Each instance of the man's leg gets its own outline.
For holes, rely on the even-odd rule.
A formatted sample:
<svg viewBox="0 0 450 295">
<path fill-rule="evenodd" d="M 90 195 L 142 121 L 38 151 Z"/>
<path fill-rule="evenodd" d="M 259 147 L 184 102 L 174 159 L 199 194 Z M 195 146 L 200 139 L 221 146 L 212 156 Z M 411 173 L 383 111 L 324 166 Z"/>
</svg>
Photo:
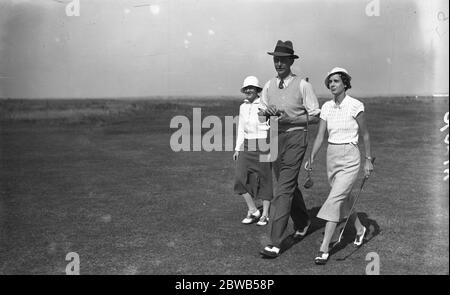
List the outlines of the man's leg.
<svg viewBox="0 0 450 295">
<path fill-rule="evenodd" d="M 300 147 L 296 146 L 296 152 L 298 157 L 294 160 L 298 161 L 297 172 L 295 180 L 295 184 L 296 184 L 293 196 L 291 207 L 291 218 L 293 219 L 294 225 L 295 230 L 302 230 L 307 226 L 310 219 L 308 213 L 301 191 L 298 186 L 298 176 L 300 172 L 302 165 L 303 160 L 307 149 L 307 145 L 300 145 Z M 305 142 L 304 140 L 306 135 L 304 132 L 299 132 L 291 139 L 295 142 Z"/>
<path fill-rule="evenodd" d="M 269 234 L 272 238 L 274 230 L 273 224 L 274 226 L 274 220 L 279 218 L 278 216 L 280 211 L 280 207 L 284 206 L 283 201 L 278 197 L 279 183 L 280 173 L 284 152 L 286 137 L 287 137 L 285 133 L 278 133 L 278 156 L 276 160 L 272 164 L 272 168 L 276 181 L 274 189 L 274 196 L 271 202 L 271 207 L 269 215 L 270 215 L 269 222 Z M 274 243 L 274 239 L 271 238 L 271 245 L 279 247 L 279 244 Z M 280 231 L 279 229 L 275 231 Z"/>
<path fill-rule="evenodd" d="M 299 188 L 297 187 L 294 192 L 294 194 L 291 207 L 291 217 L 294 223 L 294 229 L 297 230 L 301 231 L 307 226 L 310 219 L 308 213 L 302 194 Z"/>
<path fill-rule="evenodd" d="M 271 237 L 272 245 L 279 248 L 289 220 L 289 216 L 295 216 L 295 220 L 296 226 L 300 226 L 306 223 L 308 219 L 307 212 L 301 194 L 296 193 L 294 208 L 291 209 L 296 189 L 299 193 L 298 187 L 298 177 L 304 155 L 307 147 L 303 145 L 303 131 L 293 131 L 285 134 L 286 140 L 283 147 L 283 153 L 280 159 L 279 168 L 279 174 L 275 197 L 272 203 L 270 233 Z"/>
</svg>

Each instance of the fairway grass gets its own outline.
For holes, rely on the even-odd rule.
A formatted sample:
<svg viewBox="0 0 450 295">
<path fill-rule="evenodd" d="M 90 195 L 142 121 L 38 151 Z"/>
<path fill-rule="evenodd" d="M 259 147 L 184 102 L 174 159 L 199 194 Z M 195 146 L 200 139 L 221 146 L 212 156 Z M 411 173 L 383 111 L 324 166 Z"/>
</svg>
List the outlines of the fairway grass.
<svg viewBox="0 0 450 295">
<path fill-rule="evenodd" d="M 380 257 L 380 274 L 449 274 L 449 197 L 448 180 L 444 182 L 444 161 L 448 160 L 447 146 L 443 141 L 448 131 L 442 132 L 444 114 L 448 111 L 448 99 L 434 99 L 364 100 L 372 145 L 372 155 L 376 156 L 375 171 L 364 187 L 357 209 L 363 222 L 370 230 L 367 242 L 355 252 L 350 243 L 333 255 L 326 266 L 315 266 L 313 260 L 318 250 L 324 223 L 314 217 L 312 231 L 301 241 L 289 244 L 290 248 L 275 260 L 260 259 L 259 251 L 268 243 L 268 227 L 240 224 L 247 211 L 244 201 L 233 193 L 234 164 L 231 152 L 172 152 L 169 143 L 173 130 L 169 125 L 173 116 L 182 115 L 192 119 L 192 107 L 202 107 L 202 117 L 213 115 L 220 117 L 237 116 L 240 102 L 237 98 L 210 100 L 116 100 L 50 101 L 0 100 L 0 274 L 64 274 L 67 265 L 66 254 L 73 251 L 80 255 L 80 274 L 286 274 L 291 275 L 366 274 L 366 255 L 374 251 Z M 329 193 L 325 167 L 325 150 L 324 146 L 318 155 L 317 167 L 313 174 L 314 186 L 308 190 L 301 188 L 311 215 L 315 215 Z M 306 176 L 302 170 L 299 179 L 302 184 Z M 346 240 L 353 240 L 353 232 L 349 231 Z M 287 234 L 293 233 L 290 221 Z M 313 126 L 311 134 L 315 135 L 317 126 Z"/>
</svg>

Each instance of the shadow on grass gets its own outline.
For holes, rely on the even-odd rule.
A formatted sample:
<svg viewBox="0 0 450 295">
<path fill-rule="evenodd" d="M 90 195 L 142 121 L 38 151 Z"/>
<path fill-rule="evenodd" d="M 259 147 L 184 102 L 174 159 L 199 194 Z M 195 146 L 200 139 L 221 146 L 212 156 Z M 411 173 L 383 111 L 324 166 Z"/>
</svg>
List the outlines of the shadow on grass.
<svg viewBox="0 0 450 295">
<path fill-rule="evenodd" d="M 324 228 L 326 223 L 324 220 L 315 217 L 320 209 L 320 207 L 315 207 L 307 211 L 311 219 L 311 225 L 307 233 L 304 237 L 294 238 L 294 233 L 291 234 L 284 239 L 281 244 L 280 254 L 288 250 L 295 245 L 318 230 Z M 378 223 L 374 220 L 369 218 L 366 213 L 358 213 L 358 217 L 363 225 L 367 228 L 368 232 L 367 232 L 362 246 L 357 248 L 351 248 L 354 250 L 343 257 L 335 259 L 339 261 L 345 260 L 356 252 L 364 245 L 368 243 L 381 232 Z M 353 226 L 349 226 L 353 222 L 351 219 L 351 222 L 347 227 L 343 235 L 341 242 L 335 245 L 330 251 L 330 255 L 334 255 L 343 250 L 350 244 L 353 244 L 356 233 L 356 231 Z M 337 241 L 340 233 L 345 222 L 343 219 L 338 225 L 332 240 L 335 244 Z"/>
<path fill-rule="evenodd" d="M 356 231 L 354 226 L 350 226 L 353 224 L 353 220 L 350 220 L 344 233 L 342 239 L 340 243 L 334 245 L 330 252 L 330 255 L 334 255 L 345 249 L 350 243 L 352 251 L 344 256 L 336 258 L 337 261 L 344 261 L 355 253 L 374 238 L 379 235 L 381 231 L 378 223 L 374 220 L 369 218 L 367 214 L 362 212 L 358 212 L 358 217 L 363 225 L 367 228 L 366 236 L 365 237 L 363 243 L 360 247 L 354 247 L 353 244 L 356 235 Z M 339 226 L 344 223 L 342 221 L 338 226 L 339 229 L 335 231 L 339 233 L 343 229 L 340 229 Z"/>
<path fill-rule="evenodd" d="M 311 224 L 306 235 L 302 237 L 294 238 L 294 233 L 291 234 L 282 240 L 280 247 L 280 254 L 288 250 L 296 244 L 300 242 L 304 239 L 312 234 L 316 231 L 325 226 L 325 221 L 320 219 L 316 218 L 315 217 L 320 209 L 320 207 L 314 207 L 308 210 L 308 212 L 311 220 Z"/>
</svg>

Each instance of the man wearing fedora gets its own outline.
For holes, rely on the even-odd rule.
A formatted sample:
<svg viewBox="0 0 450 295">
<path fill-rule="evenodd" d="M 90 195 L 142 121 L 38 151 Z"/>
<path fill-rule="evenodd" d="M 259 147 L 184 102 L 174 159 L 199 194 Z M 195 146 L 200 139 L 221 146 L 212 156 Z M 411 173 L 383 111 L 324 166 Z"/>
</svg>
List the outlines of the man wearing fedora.
<svg viewBox="0 0 450 295">
<path fill-rule="evenodd" d="M 294 225 L 294 238 L 300 238 L 305 236 L 311 223 L 309 217 L 302 194 L 298 186 L 298 178 L 302 163 L 307 147 L 307 124 L 315 124 L 319 121 L 318 116 L 320 112 L 318 101 L 310 83 L 291 72 L 291 67 L 294 61 L 298 56 L 294 54 L 292 42 L 278 40 L 274 52 L 268 52 L 273 58 L 274 65 L 277 75 L 266 83 L 261 94 L 260 109 L 260 120 L 264 120 L 269 116 L 276 116 L 278 124 L 278 154 L 273 164 L 273 171 L 277 180 L 274 197 L 271 206 L 269 224 L 271 243 L 262 250 L 261 254 L 265 257 L 275 258 L 280 255 L 281 243 L 291 215 Z"/>
</svg>

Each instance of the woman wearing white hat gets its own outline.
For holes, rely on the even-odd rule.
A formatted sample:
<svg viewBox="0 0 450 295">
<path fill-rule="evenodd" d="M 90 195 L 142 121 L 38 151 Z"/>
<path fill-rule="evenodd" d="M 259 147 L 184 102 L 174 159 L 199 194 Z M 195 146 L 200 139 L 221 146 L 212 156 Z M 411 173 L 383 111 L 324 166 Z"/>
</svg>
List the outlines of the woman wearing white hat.
<svg viewBox="0 0 450 295">
<path fill-rule="evenodd" d="M 266 141 L 268 133 L 269 127 L 267 123 L 260 123 L 258 116 L 258 108 L 260 101 L 259 94 L 262 90 L 256 77 L 250 76 L 244 80 L 241 92 L 245 94 L 245 98 L 240 107 L 238 129 L 235 151 L 233 158 L 237 162 L 236 169 L 236 175 L 234 185 L 234 192 L 244 197 L 248 207 L 248 211 L 247 215 L 241 222 L 245 224 L 250 224 L 258 221 L 256 225 L 267 225 L 270 203 L 273 196 L 271 162 L 260 162 L 260 155 L 266 152 L 260 150 L 259 141 Z M 253 198 L 259 198 L 263 200 L 263 211 L 262 216 L 254 202 Z"/>
<path fill-rule="evenodd" d="M 360 101 L 347 95 L 346 91 L 351 88 L 351 78 L 346 69 L 335 67 L 326 75 L 325 84 L 334 97 L 332 100 L 325 102 L 321 109 L 319 128 L 311 153 L 309 162 L 305 168 L 312 169 L 315 157 L 322 144 L 326 130 L 328 134 L 327 163 L 327 174 L 331 189 L 328 197 L 316 216 L 327 221 L 323 240 L 319 252 L 315 260 L 315 264 L 325 264 L 329 257 L 329 245 L 337 225 L 349 212 L 352 202 L 350 192 L 357 179 L 360 168 L 360 154 L 358 146 L 360 132 L 363 138 L 365 149 L 365 157 L 364 172 L 367 177 L 373 169 L 369 134 L 365 123 L 364 106 Z M 361 223 L 355 211 L 355 219 L 354 224 L 357 232 L 354 245 L 361 246 L 367 229 Z"/>
</svg>

